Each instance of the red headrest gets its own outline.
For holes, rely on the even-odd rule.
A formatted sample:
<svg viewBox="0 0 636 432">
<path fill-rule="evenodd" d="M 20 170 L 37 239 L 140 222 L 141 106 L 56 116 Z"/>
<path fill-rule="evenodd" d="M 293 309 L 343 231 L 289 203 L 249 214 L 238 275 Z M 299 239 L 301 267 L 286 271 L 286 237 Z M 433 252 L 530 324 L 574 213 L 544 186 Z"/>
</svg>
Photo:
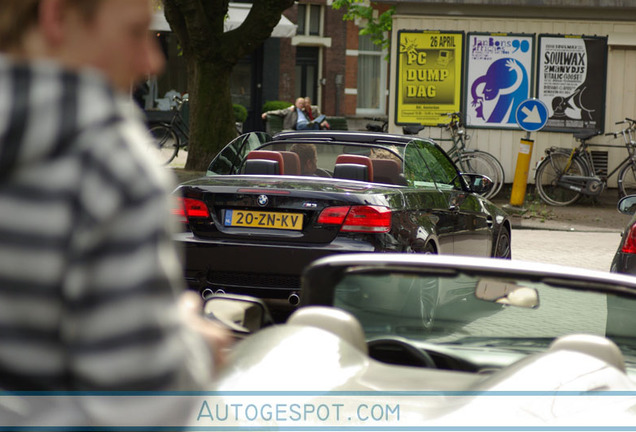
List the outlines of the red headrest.
<svg viewBox="0 0 636 432">
<path fill-rule="evenodd" d="M 272 160 L 277 161 L 280 170 L 279 174 L 283 174 L 285 172 L 283 156 L 278 152 L 274 151 L 262 150 L 255 150 L 250 152 L 249 152 L 247 156 L 247 160 L 258 159 Z"/>
</svg>

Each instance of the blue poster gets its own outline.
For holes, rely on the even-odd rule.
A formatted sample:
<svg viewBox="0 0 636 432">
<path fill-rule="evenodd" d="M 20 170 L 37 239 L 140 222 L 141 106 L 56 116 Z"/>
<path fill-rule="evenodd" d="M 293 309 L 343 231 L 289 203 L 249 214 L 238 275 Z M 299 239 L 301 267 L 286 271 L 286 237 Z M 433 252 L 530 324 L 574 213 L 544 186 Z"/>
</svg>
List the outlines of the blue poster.
<svg viewBox="0 0 636 432">
<path fill-rule="evenodd" d="M 520 103 L 529 98 L 531 93 L 533 78 L 534 35 L 492 34 L 484 34 L 472 33 L 468 35 L 466 87 L 465 107 L 466 125 L 474 127 L 507 128 L 518 129 L 515 114 Z"/>
</svg>

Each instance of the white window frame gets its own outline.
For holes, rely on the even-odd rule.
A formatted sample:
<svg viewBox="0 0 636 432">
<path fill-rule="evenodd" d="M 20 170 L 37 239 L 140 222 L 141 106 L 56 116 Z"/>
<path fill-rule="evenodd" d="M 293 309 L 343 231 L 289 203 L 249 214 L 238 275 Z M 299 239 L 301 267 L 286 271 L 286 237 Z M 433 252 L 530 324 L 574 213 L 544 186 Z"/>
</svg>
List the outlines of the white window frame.
<svg viewBox="0 0 636 432">
<path fill-rule="evenodd" d="M 292 46 L 302 45 L 309 46 L 317 46 L 330 48 L 332 44 L 332 41 L 330 37 L 324 37 L 325 9 L 324 5 L 321 5 L 309 3 L 299 3 L 305 6 L 305 28 L 303 34 L 298 34 L 292 37 Z M 318 35 L 309 35 L 310 30 L 311 6 L 319 6 L 320 10 L 319 33 Z"/>
<path fill-rule="evenodd" d="M 357 56 L 359 60 L 360 55 L 367 55 L 378 56 L 381 58 L 380 65 L 380 84 L 379 93 L 380 95 L 379 108 L 356 108 L 356 114 L 361 116 L 378 115 L 386 115 L 387 107 L 388 83 L 388 63 L 385 59 L 387 58 L 387 51 L 384 47 L 382 51 L 347 50 L 347 55 Z M 351 89 L 349 88 L 345 89 L 345 94 L 358 94 L 357 89 L 359 86 L 357 80 L 355 89 Z"/>
</svg>

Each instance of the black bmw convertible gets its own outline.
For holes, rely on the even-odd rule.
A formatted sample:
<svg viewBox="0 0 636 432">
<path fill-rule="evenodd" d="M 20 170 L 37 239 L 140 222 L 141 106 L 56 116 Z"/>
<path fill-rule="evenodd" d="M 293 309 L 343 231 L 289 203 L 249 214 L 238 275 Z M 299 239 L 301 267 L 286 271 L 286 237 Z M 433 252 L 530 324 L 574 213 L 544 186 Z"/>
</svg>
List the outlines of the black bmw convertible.
<svg viewBox="0 0 636 432">
<path fill-rule="evenodd" d="M 344 131 L 279 132 L 275 137 L 259 132 L 242 135 L 226 146 L 210 164 L 206 176 L 181 184 L 175 191 L 179 204 L 176 210 L 184 226 L 176 238 L 185 248 L 185 277 L 190 287 L 203 293 L 222 292 L 252 295 L 269 299 L 288 299 L 291 304 L 297 303 L 301 272 L 310 262 L 327 255 L 356 252 L 393 252 L 468 255 L 510 259 L 511 255 L 511 224 L 505 212 L 481 196 L 492 184 L 488 178 L 477 174 L 461 173 L 442 149 L 431 140 L 383 133 Z"/>
</svg>

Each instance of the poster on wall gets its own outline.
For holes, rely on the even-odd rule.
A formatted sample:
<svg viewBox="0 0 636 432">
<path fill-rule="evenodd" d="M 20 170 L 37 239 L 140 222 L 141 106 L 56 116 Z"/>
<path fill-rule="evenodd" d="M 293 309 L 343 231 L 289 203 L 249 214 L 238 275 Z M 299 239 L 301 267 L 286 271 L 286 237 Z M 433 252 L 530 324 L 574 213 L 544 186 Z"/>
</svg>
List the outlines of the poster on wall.
<svg viewBox="0 0 636 432">
<path fill-rule="evenodd" d="M 458 111 L 460 107 L 462 61 L 464 32 L 453 32 L 410 30 L 400 30 L 398 34 L 397 82 L 396 101 L 396 124 L 401 125 L 413 124 L 435 126 L 448 121 L 447 113 Z"/>
<path fill-rule="evenodd" d="M 576 132 L 586 130 L 602 133 L 604 128 L 607 61 L 607 37 L 544 35 L 538 35 L 539 54 L 537 80 L 537 97 L 545 103 L 549 111 L 549 118 L 543 131 Z"/>
<path fill-rule="evenodd" d="M 474 127 L 505 128 L 518 128 L 515 115 L 518 105 L 531 96 L 534 65 L 534 35 L 494 33 L 469 33 L 467 37 L 465 103 L 464 111 L 466 125 Z"/>
</svg>

